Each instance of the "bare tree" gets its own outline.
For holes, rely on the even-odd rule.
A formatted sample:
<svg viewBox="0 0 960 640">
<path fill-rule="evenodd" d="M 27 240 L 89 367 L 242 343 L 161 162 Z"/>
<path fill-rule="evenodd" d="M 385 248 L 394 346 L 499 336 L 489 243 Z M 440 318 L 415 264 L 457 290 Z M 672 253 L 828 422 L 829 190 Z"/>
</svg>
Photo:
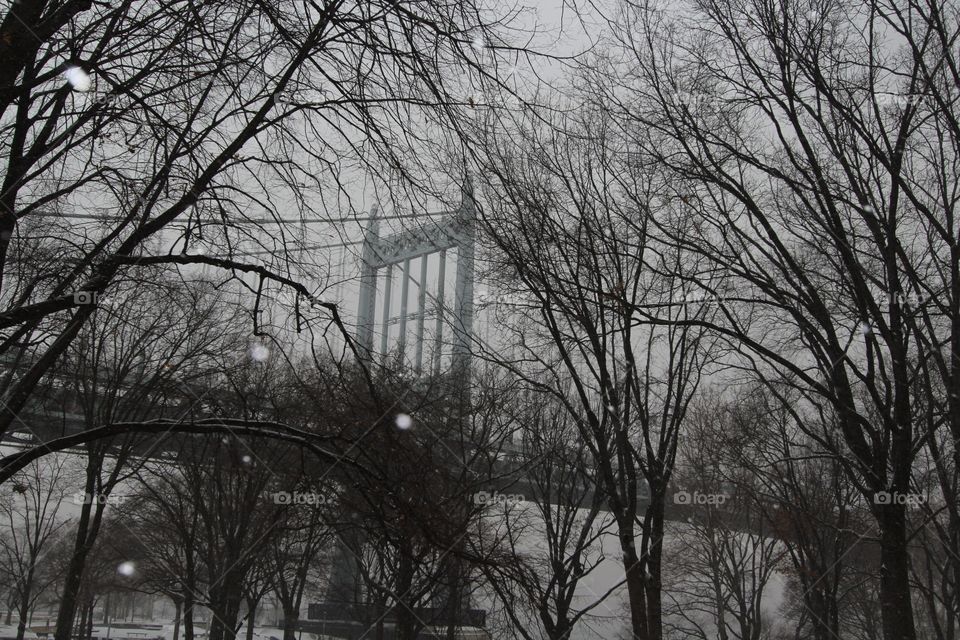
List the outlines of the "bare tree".
<svg viewBox="0 0 960 640">
<path fill-rule="evenodd" d="M 336 594 L 350 602 L 368 602 L 372 618 L 364 621 L 382 636 L 388 616 L 395 625 L 397 638 L 411 640 L 427 626 L 445 624 L 449 639 L 464 622 L 474 564 L 487 561 L 484 547 L 475 543 L 477 517 L 482 508 L 473 498 L 479 491 L 488 491 L 511 473 L 498 467 L 498 461 L 514 425 L 501 410 L 500 386 L 482 375 L 473 375 L 468 394 L 464 392 L 464 380 L 423 379 L 412 385 L 401 372 L 383 370 L 377 380 L 378 398 L 365 393 L 349 395 L 349 403 L 336 408 L 354 420 L 368 418 L 357 426 L 370 432 L 360 459 L 377 474 L 357 476 L 341 496 L 351 513 L 336 528 L 350 558 L 348 564 L 361 578 L 349 594 Z"/>
<path fill-rule="evenodd" d="M 17 640 L 23 640 L 27 624 L 35 605 L 54 581 L 55 574 L 44 571 L 42 561 L 59 535 L 69 523 L 69 518 L 61 507 L 71 492 L 70 484 L 74 472 L 67 457 L 60 455 L 32 463 L 27 470 L 18 474 L 0 490 L 0 514 L 6 529 L 0 550 L 0 569 L 8 578 L 10 591 L 9 602 L 16 607 L 18 616 Z"/>
<path fill-rule="evenodd" d="M 244 597 L 246 608 L 245 618 L 246 624 L 246 640 L 254 640 L 258 609 L 262 600 L 271 591 L 272 572 L 267 560 L 263 559 L 255 564 L 252 569 L 251 574 L 246 581 Z"/>
<path fill-rule="evenodd" d="M 664 529 L 664 505 L 686 409 L 710 360 L 701 329 L 689 320 L 708 312 L 704 307 L 669 306 L 684 287 L 676 267 L 686 254 L 662 247 L 648 233 L 653 214 L 650 201 L 656 189 L 655 176 L 632 171 L 608 134 L 610 125 L 602 109 L 586 107 L 548 130 L 534 117 L 488 139 L 489 206 L 482 218 L 494 263 L 501 265 L 499 285 L 519 294 L 521 302 L 513 306 L 515 320 L 507 324 L 512 351 L 480 353 L 504 366 L 561 402 L 589 450 L 600 488 L 617 523 L 633 633 L 643 640 L 661 638 L 661 569 Z M 636 307 L 671 308 L 677 323 L 651 323 L 633 313 Z M 640 497 L 648 486 L 650 499 L 645 504 Z"/>
<path fill-rule="evenodd" d="M 294 640 L 305 591 L 316 574 L 321 554 L 328 549 L 333 535 L 333 529 L 329 526 L 330 516 L 324 517 L 324 511 L 334 506 L 334 500 L 319 487 L 313 487 L 308 483 L 300 489 L 303 495 L 318 496 L 309 504 L 292 504 L 284 511 L 280 534 L 272 539 L 267 563 L 271 576 L 272 589 L 281 606 L 283 614 L 283 640 Z M 321 496 L 323 500 L 323 505 L 316 506 Z"/>
<path fill-rule="evenodd" d="M 151 472 L 151 467 L 139 470 L 137 476 L 140 485 L 131 500 L 125 503 L 123 510 L 126 526 L 142 545 L 143 552 L 139 559 L 139 571 L 145 589 L 167 595 L 175 603 L 174 640 L 178 640 L 181 626 L 184 640 L 194 640 L 195 607 L 203 601 L 200 583 L 201 572 L 198 539 L 200 535 L 198 513 L 192 506 L 188 495 L 178 489 L 177 482 L 154 481 L 155 477 L 164 479 L 177 473 L 161 473 L 164 468 L 170 469 L 164 465 L 158 468 L 156 477 Z"/>
<path fill-rule="evenodd" d="M 596 90 L 638 163 L 663 169 L 672 192 L 662 198 L 657 235 L 703 258 L 684 275 L 709 297 L 720 297 L 710 327 L 750 354 L 738 362 L 769 382 L 786 380 L 814 406 L 831 412 L 830 420 L 797 421 L 820 446 L 833 453 L 873 513 L 880 532 L 880 604 L 886 640 L 914 639 L 917 631 L 910 589 L 907 505 L 915 456 L 922 446 L 935 447 L 934 460 L 945 460 L 937 433 L 943 429 L 957 439 L 960 410 L 957 309 L 960 244 L 954 219 L 958 140 L 956 51 L 950 44 L 958 34 L 957 7 L 951 2 L 867 2 L 841 3 L 696 1 L 686 15 L 670 15 L 649 4 L 625 0 L 610 24 L 616 63 L 594 65 L 587 87 Z M 641 312 L 650 322 L 676 322 L 649 307 Z M 694 218 L 696 225 L 678 230 L 670 223 L 675 217 Z M 938 489 L 948 496 L 955 488 L 947 483 Z"/>
<path fill-rule="evenodd" d="M 752 482 L 751 494 L 768 525 L 783 542 L 789 559 L 790 577 L 795 588 L 791 597 L 800 600 L 791 606 L 798 626 L 797 632 L 824 639 L 841 635 L 855 635 L 854 613 L 863 587 L 868 590 L 877 586 L 876 577 L 869 568 L 875 556 L 874 538 L 875 534 L 868 511 L 856 501 L 857 490 L 833 452 L 825 450 L 806 434 L 812 423 L 821 418 L 816 412 L 802 411 L 786 397 L 776 397 L 761 387 L 743 389 L 720 412 L 726 426 L 725 448 L 736 467 L 745 471 Z M 796 424 L 796 419 L 807 420 L 806 429 Z"/>
<path fill-rule="evenodd" d="M 120 290 L 126 299 L 95 312 L 96 323 L 89 325 L 70 346 L 68 359 L 57 369 L 65 392 L 52 397 L 43 407 L 64 417 L 65 427 L 87 432 L 102 423 L 150 421 L 173 411 L 181 419 L 200 410 L 191 385 L 209 377 L 212 366 L 219 365 L 230 336 L 229 308 L 224 306 L 222 297 L 203 287 L 180 288 L 175 281 L 161 281 L 149 288 L 138 283 Z M 85 443 L 84 500 L 76 522 L 75 550 L 66 578 L 58 616 L 57 640 L 67 640 L 76 614 L 77 594 L 84 579 L 87 554 L 93 549 L 113 491 L 135 472 L 137 466 L 153 451 L 138 434 L 129 434 Z M 80 424 L 70 424 L 79 414 Z"/>
<path fill-rule="evenodd" d="M 705 393 L 690 413 L 684 431 L 676 479 L 686 503 L 697 504 L 695 515 L 673 526 L 669 552 L 671 581 L 669 588 L 671 623 L 677 637 L 753 640 L 776 637 L 780 630 L 775 623 L 769 592 L 776 572 L 781 569 L 787 552 L 784 531 L 778 529 L 776 505 L 769 502 L 760 475 L 744 462 L 752 463 L 752 441 L 763 429 L 747 430 L 744 416 L 749 410 L 739 398 L 727 404 L 714 393 Z M 768 461 L 757 461 L 756 467 L 763 469 Z"/>
<path fill-rule="evenodd" d="M 294 4 L 257 0 L 228 5 L 160 0 L 128 0 L 113 4 L 65 0 L 29 0 L 11 5 L 2 16 L 0 126 L 0 238 L 1 354 L 23 365 L 9 370 L 4 382 L 0 431 L 6 432 L 54 365 L 123 278 L 138 278 L 150 265 L 202 265 L 247 286 L 257 314 L 266 282 L 296 293 L 295 313 L 305 324 L 335 324 L 352 346 L 335 304 L 321 300 L 316 282 L 327 282 L 324 257 L 310 261 L 311 233 L 300 224 L 327 221 L 337 230 L 355 218 L 325 213 L 341 197 L 353 212 L 341 167 L 352 162 L 410 184 L 416 159 L 402 158 L 396 144 L 416 123 L 433 122 L 457 131 L 460 113 L 468 108 L 461 80 L 466 73 L 473 83 L 496 83 L 496 65 L 487 63 L 512 49 L 499 16 L 468 0 L 398 2 L 323 0 Z"/>
<path fill-rule="evenodd" d="M 606 500 L 591 469 L 587 446 L 580 441 L 566 411 L 549 395 L 532 391 L 513 398 L 516 408 L 506 409 L 512 403 L 504 397 L 505 410 L 514 414 L 520 430 L 519 451 L 511 457 L 517 466 L 518 481 L 489 498 L 497 506 L 485 519 L 492 532 L 478 541 L 496 546 L 491 561 L 480 566 L 489 587 L 501 602 L 513 630 L 527 640 L 544 637 L 553 640 L 568 640 L 578 625 L 589 626 L 595 608 L 610 612 L 607 600 L 619 583 L 604 592 L 578 597 L 578 590 L 605 558 L 602 546 L 603 539 L 610 535 L 612 520 L 601 512 Z M 499 506 L 502 502 L 506 507 L 501 515 Z"/>
<path fill-rule="evenodd" d="M 265 586 L 263 578 L 257 573 L 265 569 L 266 560 L 265 551 L 278 528 L 280 507 L 270 499 L 271 484 L 281 459 L 280 453 L 267 447 L 263 441 L 247 441 L 207 436 L 198 436 L 184 442 L 184 450 L 179 451 L 176 471 L 167 465 L 151 465 L 148 473 L 141 477 L 146 480 L 142 497 L 151 510 L 189 518 L 166 529 L 166 534 L 178 537 L 165 542 L 167 547 L 176 550 L 178 565 L 165 567 L 165 558 L 151 549 L 152 562 L 172 580 L 179 579 L 179 591 L 189 593 L 191 611 L 198 603 L 208 607 L 211 613 L 210 636 L 234 639 L 242 623 L 241 612 L 255 580 Z M 182 563 L 191 563 L 192 572 L 180 574 Z"/>
</svg>

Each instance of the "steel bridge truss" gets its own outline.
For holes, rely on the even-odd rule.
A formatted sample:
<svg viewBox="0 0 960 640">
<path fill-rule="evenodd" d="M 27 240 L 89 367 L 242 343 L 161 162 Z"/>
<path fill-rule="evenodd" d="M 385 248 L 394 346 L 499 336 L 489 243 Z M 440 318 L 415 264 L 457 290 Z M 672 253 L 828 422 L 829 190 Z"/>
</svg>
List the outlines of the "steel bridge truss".
<svg viewBox="0 0 960 640">
<path fill-rule="evenodd" d="M 387 355 L 392 306 L 394 271 L 401 268 L 400 289 L 399 338 L 398 351 L 406 362 L 408 321 L 416 322 L 413 345 L 413 369 L 419 376 L 424 370 L 425 327 L 428 315 L 435 315 L 432 361 L 429 365 L 434 376 L 441 373 L 445 321 L 451 325 L 453 334 L 451 373 L 455 375 L 469 371 L 470 345 L 473 328 L 473 296 L 476 208 L 471 186 L 468 179 L 461 190 L 461 203 L 457 209 L 444 213 L 439 219 L 429 218 L 419 227 L 386 237 L 381 236 L 377 208 L 373 210 L 366 228 L 362 248 L 357 330 L 357 342 L 366 356 L 372 360 Z M 446 309 L 444 304 L 448 252 L 457 251 L 453 309 Z M 379 350 L 374 349 L 374 336 L 377 323 L 377 286 L 381 271 L 385 272 Z M 428 261 L 432 255 L 439 255 L 438 292 L 428 295 Z M 410 310 L 410 281 L 418 284 L 415 311 Z M 419 280 L 414 280 L 411 267 L 414 260 L 419 260 Z"/>
</svg>

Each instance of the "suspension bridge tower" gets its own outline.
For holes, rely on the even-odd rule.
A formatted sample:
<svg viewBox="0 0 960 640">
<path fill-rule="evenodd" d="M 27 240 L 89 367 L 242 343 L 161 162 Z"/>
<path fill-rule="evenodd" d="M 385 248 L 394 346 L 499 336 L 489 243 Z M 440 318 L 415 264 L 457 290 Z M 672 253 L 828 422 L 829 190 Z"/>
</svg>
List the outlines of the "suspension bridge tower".
<svg viewBox="0 0 960 640">
<path fill-rule="evenodd" d="M 474 288 L 476 221 L 476 205 L 470 180 L 466 179 L 462 186 L 459 206 L 434 216 L 417 217 L 417 225 L 394 234 L 382 235 L 378 208 L 373 208 L 365 230 L 361 252 L 356 338 L 361 356 L 370 364 L 384 363 L 389 356 L 398 358 L 402 366 L 418 375 L 449 376 L 462 391 L 462 401 L 468 399 L 474 316 Z M 326 603 L 311 605 L 309 619 L 330 621 L 356 608 L 361 569 L 354 551 L 363 543 L 354 539 L 350 545 L 342 540 L 334 561 Z M 431 610 L 437 621 L 455 622 L 459 625 L 483 626 L 484 612 L 470 609 L 470 595 L 463 589 L 455 589 L 435 601 Z M 455 562 L 451 577 L 452 583 L 463 578 L 462 568 Z M 448 290 L 451 275 L 453 284 L 452 302 Z"/>
</svg>

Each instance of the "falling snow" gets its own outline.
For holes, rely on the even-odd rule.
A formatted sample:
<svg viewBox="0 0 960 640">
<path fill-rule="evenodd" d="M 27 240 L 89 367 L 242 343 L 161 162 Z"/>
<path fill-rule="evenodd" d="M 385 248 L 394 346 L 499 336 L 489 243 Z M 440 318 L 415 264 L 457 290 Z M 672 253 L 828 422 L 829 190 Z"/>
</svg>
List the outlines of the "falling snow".
<svg viewBox="0 0 960 640">
<path fill-rule="evenodd" d="M 779 11 L 756 1 L 707 12 L 700 3 L 647 20 L 545 9 L 534 1 L 492 20 L 467 2 L 351 13 L 335 4 L 323 15 L 277 4 L 267 21 L 259 3 L 225 13 L 219 3 L 191 3 L 196 20 L 106 0 L 90 11 L 25 17 L 30 2 L 9 1 L 5 44 L 30 63 L 8 78 L 3 159 L 16 224 L 0 231 L 8 351 L 3 372 L 21 412 L 6 407 L 5 456 L 29 447 L 45 456 L 0 482 L 2 588 L 25 579 L 10 572 L 34 566 L 84 588 L 54 616 L 55 588 L 42 596 L 37 618 L 105 620 L 154 610 L 150 595 L 203 595 L 203 621 L 223 622 L 218 601 L 251 638 L 271 638 L 236 600 L 301 575 L 301 590 L 327 613 L 370 613 L 341 600 L 345 587 L 383 594 L 409 566 L 423 605 L 441 612 L 512 606 L 531 578 L 584 578 L 571 605 L 590 607 L 630 637 L 624 600 L 603 579 L 620 580 L 615 545 L 664 570 L 664 621 L 681 637 L 687 612 L 703 613 L 684 584 L 728 572 L 736 589 L 769 567 L 782 585 L 801 584 L 791 562 L 771 564 L 756 549 L 831 542 L 853 522 L 870 537 L 851 574 L 842 562 L 812 586 L 839 619 L 855 620 L 830 589 L 854 580 L 881 594 L 908 559 L 921 587 L 960 571 L 960 556 L 934 538 L 951 516 L 927 508 L 905 523 L 870 513 L 950 493 L 937 474 L 935 444 L 956 455 L 957 437 L 941 419 L 959 397 L 957 380 L 922 366 L 948 354 L 956 276 L 943 252 L 957 241 L 955 228 L 934 234 L 958 184 L 953 161 L 960 134 L 946 126 L 956 116 L 956 48 L 940 47 L 919 88 L 901 85 L 926 42 L 954 42 L 950 27 L 922 20 L 875 32 L 852 4 L 807 2 Z M 832 71 L 802 96 L 829 108 L 830 128 L 814 117 L 782 118 L 784 76 L 770 32 L 801 70 L 829 62 Z M 92 449 L 43 450 L 45 437 L 88 427 L 93 414 L 141 440 L 123 456 L 90 460 Z M 885 420 L 899 393 L 883 377 L 906 366 L 918 384 L 909 408 L 931 437 L 910 439 L 914 422 Z M 592 526 L 603 524 L 582 551 L 538 533 L 540 516 Z M 884 129 L 911 111 L 902 105 L 923 106 L 899 147 L 906 170 L 893 176 L 884 157 Z M 912 478 L 930 478 L 926 496 L 855 490 L 888 482 L 889 460 L 901 460 Z M 19 544 L 44 492 L 55 496 L 44 554 Z M 809 158 L 793 151 L 805 128 L 828 163 L 828 183 L 807 181 Z M 876 609 L 887 637 L 916 637 L 938 620 L 917 606 L 915 631 L 887 632 L 909 610 Z M 118 481 L 72 497 L 84 456 Z M 78 504 L 111 506 L 94 541 L 75 518 Z M 763 612 L 802 611 L 803 597 L 793 589 L 776 589 Z M 742 481 L 735 494 L 674 492 L 684 481 L 720 490 L 719 472 Z M 481 495 L 504 507 L 481 529 L 465 518 Z M 908 357 L 897 354 L 889 308 L 910 321 Z M 911 544 L 874 553 L 876 533 L 914 533 Z M 881 310 L 865 310 L 848 292 L 858 273 Z M 501 546 L 498 529 L 524 501 L 544 509 L 529 509 Z M 882 88 L 858 74 L 860 61 L 884 59 Z M 576 22 L 572 51 L 588 45 L 590 56 L 566 55 L 554 37 Z M 676 282 L 684 289 L 736 293 L 683 296 L 684 317 L 674 321 Z M 87 569 L 67 560 L 74 542 L 98 553 Z M 487 534 L 495 546 L 479 572 L 462 552 L 481 550 Z M 468 580 L 485 601 L 444 602 Z M 618 332 L 624 291 L 639 319 Z M 889 602 L 910 603 L 912 581 L 899 579 Z M 815 519 L 825 536 L 793 535 L 796 523 Z M 764 594 L 704 595 L 710 607 Z M 730 173 L 702 157 L 736 151 Z M 402 617 L 378 615 L 387 636 L 398 637 Z M 830 150 L 862 150 L 863 162 L 840 163 Z M 707 32 L 716 66 L 694 55 Z M 375 199 L 397 211 L 355 216 Z M 516 603 L 553 616 L 557 602 Z M 650 512 L 670 523 L 654 539 Z M 683 124 L 645 133 L 649 120 Z M 440 161 L 453 141 L 461 162 Z M 71 458 L 59 487 L 58 454 Z M 518 610 L 519 618 L 539 625 L 538 612 Z M 786 198 L 800 187 L 817 202 Z M 655 57 L 633 47 L 658 42 Z M 420 176 L 436 193 L 416 194 Z M 736 54 L 755 46 L 755 64 Z M 570 562 L 562 577 L 551 556 Z M 531 494 L 499 494 L 508 485 Z"/>
<path fill-rule="evenodd" d="M 270 356 L 270 349 L 265 345 L 261 343 L 252 344 L 249 350 L 249 355 L 251 359 L 257 362 L 266 362 Z"/>
<path fill-rule="evenodd" d="M 89 75 L 80 67 L 73 66 L 66 69 L 64 73 L 64 77 L 74 90 L 81 92 L 85 92 L 89 91 L 92 85 L 92 81 Z"/>
</svg>

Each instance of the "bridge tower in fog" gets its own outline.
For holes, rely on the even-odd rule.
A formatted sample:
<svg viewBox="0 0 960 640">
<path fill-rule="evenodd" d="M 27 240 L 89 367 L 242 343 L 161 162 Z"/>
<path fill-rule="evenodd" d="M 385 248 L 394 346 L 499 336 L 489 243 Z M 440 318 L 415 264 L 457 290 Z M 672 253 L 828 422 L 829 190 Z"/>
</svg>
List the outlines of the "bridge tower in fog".
<svg viewBox="0 0 960 640">
<path fill-rule="evenodd" d="M 433 216 L 414 216 L 416 224 L 409 229 L 390 235 L 380 235 L 381 219 L 376 208 L 371 212 L 362 243 L 356 337 L 361 356 L 371 363 L 381 362 L 397 353 L 403 366 L 417 374 L 448 375 L 460 384 L 469 379 L 474 312 L 473 308 L 476 225 L 476 207 L 471 184 L 468 178 L 461 189 L 460 203 L 456 208 Z M 340 624 L 346 629 L 353 629 L 344 618 L 360 618 L 361 607 L 357 602 L 360 566 L 349 545 L 343 539 L 334 558 L 326 602 L 311 605 L 309 618 L 328 631 Z M 420 614 L 440 622 L 484 626 L 485 612 L 470 608 L 470 596 L 466 590 L 452 591 L 441 595 Z M 452 303 L 447 303 L 449 276 L 453 276 Z M 452 580 L 458 579 L 457 570 L 453 569 Z M 464 393 L 469 394 L 469 387 L 464 385 Z"/>
<path fill-rule="evenodd" d="M 435 218 L 418 219 L 414 228 L 389 236 L 381 236 L 377 209 L 373 211 L 362 243 L 360 284 L 356 338 L 362 353 L 371 360 L 386 357 L 395 324 L 396 328 L 396 348 L 404 362 L 410 364 L 415 373 L 430 372 L 437 376 L 443 369 L 447 332 L 451 333 L 450 373 L 456 376 L 468 374 L 474 314 L 473 297 L 476 207 L 471 184 L 468 178 L 461 190 L 461 201 L 458 207 Z M 449 255 L 452 251 L 456 253 L 453 306 L 449 309 L 445 302 Z M 399 292 L 394 290 L 395 272 L 400 269 Z M 399 293 L 399 312 L 394 316 L 395 297 Z M 417 288 L 415 298 L 411 301 L 411 283 Z M 378 284 L 382 279 L 383 293 L 379 295 Z"/>
</svg>

